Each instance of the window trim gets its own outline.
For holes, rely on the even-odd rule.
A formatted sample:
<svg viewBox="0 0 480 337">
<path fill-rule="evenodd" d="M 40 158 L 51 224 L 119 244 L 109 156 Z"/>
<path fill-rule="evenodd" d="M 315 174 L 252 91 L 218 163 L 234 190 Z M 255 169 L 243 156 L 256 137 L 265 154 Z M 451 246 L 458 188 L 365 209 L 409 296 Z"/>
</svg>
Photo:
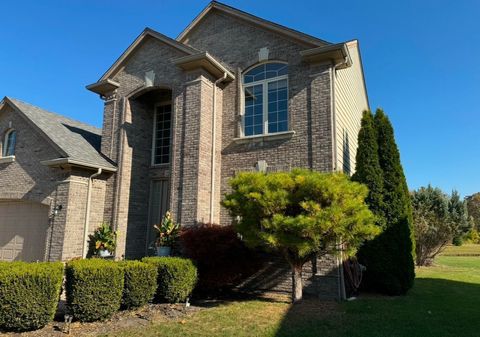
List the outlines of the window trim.
<svg viewBox="0 0 480 337">
<path fill-rule="evenodd" d="M 172 147 L 172 136 L 173 136 L 172 132 L 173 110 L 173 106 L 172 101 L 168 100 L 170 101 L 166 101 L 154 104 L 153 117 L 153 124 L 151 154 L 151 167 L 168 167 L 171 163 L 171 159 L 172 155 L 171 151 Z M 161 106 L 166 106 L 170 105 L 171 109 L 170 124 L 170 139 L 169 148 L 170 146 L 169 155 L 169 159 L 168 163 L 158 163 L 160 164 L 155 163 L 156 147 L 156 142 L 157 138 L 156 134 L 157 118 L 157 108 Z"/>
<path fill-rule="evenodd" d="M 261 80 L 247 83 L 244 83 L 244 76 L 251 70 L 257 67 L 265 64 L 274 63 L 286 64 L 288 67 L 288 62 L 272 60 L 269 61 L 258 63 L 246 69 L 243 73 L 241 77 L 241 115 L 240 138 L 248 139 L 275 135 L 278 134 L 290 133 L 291 129 L 290 130 L 289 97 L 289 78 L 288 74 Z M 282 81 L 280 80 L 286 80 L 287 92 L 287 130 L 269 133 L 268 130 L 268 84 L 272 82 Z M 263 105 L 263 129 L 261 134 L 249 135 L 245 135 L 245 116 L 246 112 L 245 101 L 245 89 L 260 84 L 262 85 Z"/>
<path fill-rule="evenodd" d="M 16 132 L 18 132 L 14 129 L 12 128 L 8 130 L 7 131 L 4 136 L 2 146 L 2 150 L 1 154 L 2 154 L 1 158 L 8 158 L 15 157 L 16 137 Z M 7 155 L 8 147 L 8 139 L 12 133 L 15 133 L 15 142 L 13 148 L 13 154 L 11 154 Z"/>
</svg>

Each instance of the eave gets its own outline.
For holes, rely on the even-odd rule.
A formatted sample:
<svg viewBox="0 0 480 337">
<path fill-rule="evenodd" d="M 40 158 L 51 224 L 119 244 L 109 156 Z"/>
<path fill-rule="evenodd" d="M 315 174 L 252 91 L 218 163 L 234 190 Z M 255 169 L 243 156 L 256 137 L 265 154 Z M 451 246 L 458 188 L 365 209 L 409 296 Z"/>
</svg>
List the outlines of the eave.
<svg viewBox="0 0 480 337">
<path fill-rule="evenodd" d="M 330 45 L 318 47 L 306 50 L 301 51 L 300 53 L 304 61 L 311 63 L 319 63 L 323 62 L 328 61 L 338 64 L 337 69 L 342 69 L 350 67 L 352 63 L 348 48 L 346 43 L 339 43 Z"/>
<path fill-rule="evenodd" d="M 178 58 L 173 61 L 179 67 L 186 71 L 194 70 L 199 68 L 203 68 L 211 74 L 216 78 L 219 78 L 225 74 L 227 74 L 227 77 L 225 81 L 233 81 L 236 77 L 219 62 L 212 57 L 208 52 L 199 53 Z"/>
<path fill-rule="evenodd" d="M 85 168 L 95 170 L 101 169 L 104 171 L 112 172 L 116 172 L 118 170 L 117 169 L 113 167 L 109 167 L 100 165 L 96 165 L 80 161 L 69 158 L 58 158 L 56 159 L 41 161 L 41 164 L 46 166 L 53 167 L 62 167 L 66 166 L 75 167 Z"/>
<path fill-rule="evenodd" d="M 110 93 L 114 92 L 121 85 L 117 82 L 107 78 L 98 82 L 88 85 L 85 87 L 89 90 L 100 95 L 105 96 Z"/>
</svg>

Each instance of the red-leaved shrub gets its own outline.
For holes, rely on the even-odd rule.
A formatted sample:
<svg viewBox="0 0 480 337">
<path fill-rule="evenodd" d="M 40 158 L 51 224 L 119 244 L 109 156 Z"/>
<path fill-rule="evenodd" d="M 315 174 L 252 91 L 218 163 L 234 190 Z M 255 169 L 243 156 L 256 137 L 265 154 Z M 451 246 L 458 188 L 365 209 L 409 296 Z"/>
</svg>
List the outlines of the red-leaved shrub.
<svg viewBox="0 0 480 337">
<path fill-rule="evenodd" d="M 198 290 L 203 291 L 216 291 L 225 289 L 233 286 L 237 284 L 242 280 L 259 270 L 261 263 L 257 257 L 255 252 L 246 247 L 242 241 L 240 240 L 232 226 L 222 226 L 214 224 L 201 224 L 185 229 L 181 234 L 180 239 L 185 255 L 196 263 L 199 275 Z"/>
</svg>

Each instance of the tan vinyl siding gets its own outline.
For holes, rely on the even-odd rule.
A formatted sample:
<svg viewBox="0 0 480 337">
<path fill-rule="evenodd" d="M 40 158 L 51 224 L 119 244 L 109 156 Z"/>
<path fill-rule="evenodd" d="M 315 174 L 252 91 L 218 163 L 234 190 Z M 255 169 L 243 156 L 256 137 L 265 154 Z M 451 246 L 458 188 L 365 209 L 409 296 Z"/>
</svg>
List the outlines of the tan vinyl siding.
<svg viewBox="0 0 480 337">
<path fill-rule="evenodd" d="M 335 80 L 335 94 L 336 148 L 336 156 L 337 170 L 342 171 L 348 174 L 353 174 L 355 170 L 355 159 L 357 147 L 357 138 L 360 127 L 362 112 L 369 108 L 367 96 L 364 81 L 358 42 L 355 40 L 347 43 L 352 61 L 352 66 L 348 68 L 336 71 Z"/>
</svg>

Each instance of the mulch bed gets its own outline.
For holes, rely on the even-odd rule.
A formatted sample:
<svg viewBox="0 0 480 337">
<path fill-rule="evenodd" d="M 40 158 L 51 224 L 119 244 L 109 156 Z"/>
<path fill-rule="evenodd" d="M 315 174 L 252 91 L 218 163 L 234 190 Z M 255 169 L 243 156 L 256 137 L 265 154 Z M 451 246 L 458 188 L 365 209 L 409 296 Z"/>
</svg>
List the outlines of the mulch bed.
<svg viewBox="0 0 480 337">
<path fill-rule="evenodd" d="M 120 331 L 132 327 L 147 326 L 151 324 L 172 320 L 177 320 L 181 323 L 183 319 L 202 309 L 201 307 L 191 305 L 187 308 L 182 304 L 150 304 L 136 310 L 129 310 L 117 312 L 112 318 L 106 321 L 88 323 L 72 322 L 70 325 L 70 336 L 95 336 L 103 334 L 110 334 L 116 331 Z M 4 333 L 5 336 L 45 337 L 56 336 L 68 336 L 64 331 L 65 323 L 62 321 L 63 317 L 57 316 L 56 320 L 45 327 L 39 330 L 21 333 Z"/>
</svg>

